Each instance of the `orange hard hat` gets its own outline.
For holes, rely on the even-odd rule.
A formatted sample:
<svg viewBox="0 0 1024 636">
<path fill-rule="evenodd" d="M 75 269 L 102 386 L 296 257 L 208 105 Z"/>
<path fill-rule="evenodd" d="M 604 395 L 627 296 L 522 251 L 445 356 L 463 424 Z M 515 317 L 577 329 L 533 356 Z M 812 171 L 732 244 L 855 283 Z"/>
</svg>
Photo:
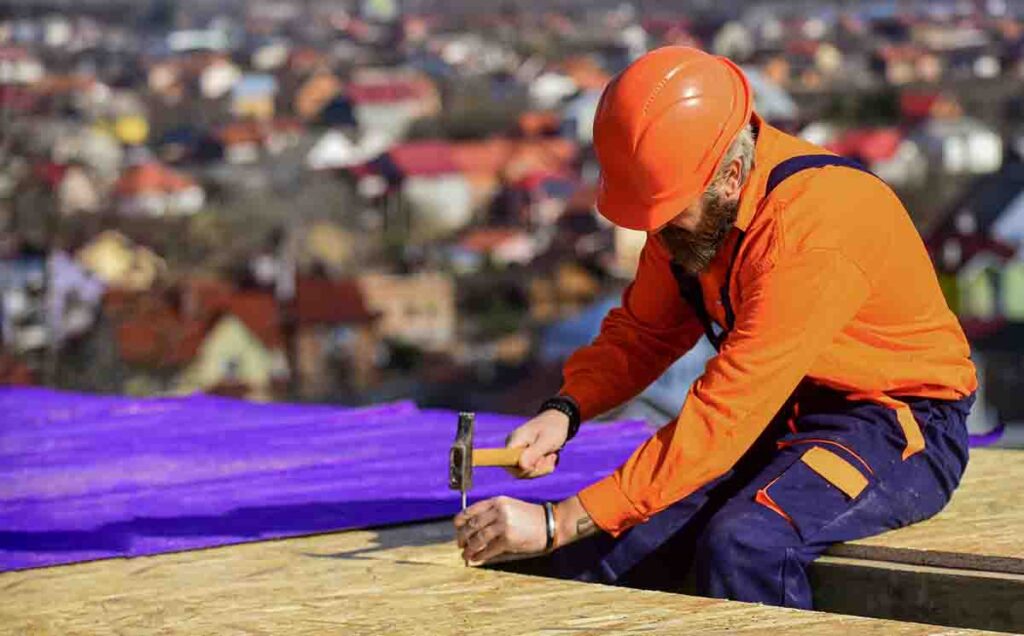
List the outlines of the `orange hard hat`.
<svg viewBox="0 0 1024 636">
<path fill-rule="evenodd" d="M 594 146 L 601 170 L 597 199 L 598 211 L 614 224 L 631 229 L 649 231 L 657 229 L 681 213 L 703 193 L 714 176 L 720 162 L 736 135 L 751 118 L 753 96 L 750 84 L 738 66 L 727 59 L 689 47 L 667 46 L 650 51 L 632 63 L 609 83 L 601 97 L 594 122 Z"/>
</svg>

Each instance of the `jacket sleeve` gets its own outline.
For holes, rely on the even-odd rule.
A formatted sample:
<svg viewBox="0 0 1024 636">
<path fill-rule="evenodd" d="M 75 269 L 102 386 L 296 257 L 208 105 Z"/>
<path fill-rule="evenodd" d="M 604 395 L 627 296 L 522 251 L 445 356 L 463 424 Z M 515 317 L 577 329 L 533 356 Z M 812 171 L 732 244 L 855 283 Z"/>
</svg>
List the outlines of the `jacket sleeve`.
<svg viewBox="0 0 1024 636">
<path fill-rule="evenodd" d="M 812 248 L 776 258 L 770 267 L 753 268 L 739 280 L 741 293 L 735 325 L 718 356 L 709 361 L 704 374 L 692 385 L 680 415 L 637 449 L 615 473 L 578 493 L 583 505 L 598 526 L 616 536 L 729 471 L 764 429 L 820 354 L 854 316 L 870 294 L 870 283 L 860 268 L 837 249 Z"/>
<path fill-rule="evenodd" d="M 585 420 L 611 409 L 634 397 L 656 379 L 677 359 L 692 348 L 703 333 L 703 328 L 690 306 L 681 298 L 669 264 L 668 253 L 650 236 L 642 251 L 636 276 L 623 295 L 621 306 L 610 311 L 601 326 L 600 333 L 591 344 L 578 350 L 566 362 L 563 373 L 565 381 L 559 393 L 573 397 L 580 406 L 581 419 Z"/>
</svg>

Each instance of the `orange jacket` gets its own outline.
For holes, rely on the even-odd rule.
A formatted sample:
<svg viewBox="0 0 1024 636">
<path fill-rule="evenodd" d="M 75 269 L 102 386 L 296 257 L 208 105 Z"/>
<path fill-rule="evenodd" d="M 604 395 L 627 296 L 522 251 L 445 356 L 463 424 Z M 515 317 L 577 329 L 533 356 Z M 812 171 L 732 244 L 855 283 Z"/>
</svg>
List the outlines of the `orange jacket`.
<svg viewBox="0 0 1024 636">
<path fill-rule="evenodd" d="M 615 535 L 657 513 L 728 471 L 761 433 L 803 379 L 843 392 L 852 398 L 873 400 L 893 407 L 907 439 L 905 458 L 923 448 L 924 440 L 908 408 L 893 396 L 957 399 L 974 392 L 977 383 L 966 337 L 945 301 L 920 236 L 898 198 L 875 176 L 842 166 L 804 170 L 785 180 L 765 199 L 766 177 L 779 162 L 794 156 L 828 152 L 760 122 L 753 169 L 741 195 L 736 228 L 746 232 L 735 262 L 729 291 L 736 322 L 718 355 L 709 361 L 703 375 L 692 385 L 681 413 L 636 450 L 615 473 L 579 492 L 582 504 L 599 527 Z M 562 393 L 575 398 L 585 420 L 633 398 L 695 344 L 704 331 L 693 310 L 680 296 L 667 253 L 657 240 L 649 238 L 642 252 L 638 272 L 622 297 L 622 306 L 609 312 L 595 341 L 572 355 L 565 365 Z M 717 297 L 740 234 L 734 229 L 710 267 L 698 277 L 711 320 L 724 325 L 724 311 Z"/>
</svg>

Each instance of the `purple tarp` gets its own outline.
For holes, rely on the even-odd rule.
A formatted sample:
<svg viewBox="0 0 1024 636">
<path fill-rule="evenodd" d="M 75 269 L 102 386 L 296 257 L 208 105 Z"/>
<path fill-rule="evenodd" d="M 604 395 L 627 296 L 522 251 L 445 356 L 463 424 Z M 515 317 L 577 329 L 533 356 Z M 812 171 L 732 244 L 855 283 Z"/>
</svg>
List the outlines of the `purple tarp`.
<svg viewBox="0 0 1024 636">
<path fill-rule="evenodd" d="M 419 409 L 409 402 L 357 409 L 313 405 L 261 404 L 207 396 L 149 399 L 80 395 L 43 389 L 0 388 L 0 571 L 119 556 L 135 556 L 271 538 L 447 517 L 459 509 L 458 494 L 447 488 L 447 461 L 457 422 L 455 412 Z M 470 501 L 501 494 L 537 501 L 565 497 L 612 471 L 650 433 L 640 421 L 585 427 L 565 451 L 555 476 L 518 482 L 499 468 L 477 469 Z M 525 418 L 482 414 L 477 416 L 476 446 L 502 446 L 505 435 Z"/>
</svg>

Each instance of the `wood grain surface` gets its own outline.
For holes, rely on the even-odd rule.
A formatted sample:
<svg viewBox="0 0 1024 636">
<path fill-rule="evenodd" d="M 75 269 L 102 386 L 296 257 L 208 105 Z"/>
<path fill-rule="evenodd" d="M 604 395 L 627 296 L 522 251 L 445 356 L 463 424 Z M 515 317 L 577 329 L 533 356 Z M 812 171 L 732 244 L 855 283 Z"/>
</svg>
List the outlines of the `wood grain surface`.
<svg viewBox="0 0 1024 636">
<path fill-rule="evenodd" d="M 159 633 L 164 634 L 459 634 L 463 633 L 524 634 L 696 633 L 875 634 L 966 634 L 983 632 L 861 618 L 571 582 L 462 567 L 447 522 L 373 532 L 350 532 L 129 559 L 119 559 L 0 574 L 0 632 L 15 634 Z"/>
</svg>

